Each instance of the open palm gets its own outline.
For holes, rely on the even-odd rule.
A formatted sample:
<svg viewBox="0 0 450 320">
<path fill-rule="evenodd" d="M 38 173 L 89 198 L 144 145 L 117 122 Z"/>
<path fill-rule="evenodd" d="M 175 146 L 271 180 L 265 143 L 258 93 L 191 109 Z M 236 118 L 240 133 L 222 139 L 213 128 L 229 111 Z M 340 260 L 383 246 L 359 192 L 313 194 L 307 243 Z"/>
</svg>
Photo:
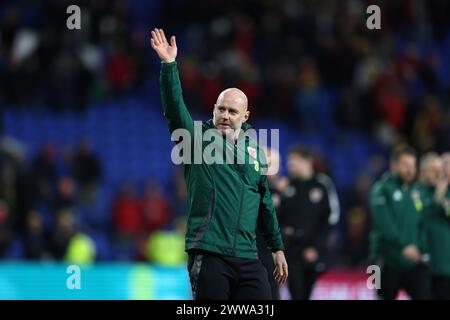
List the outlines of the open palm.
<svg viewBox="0 0 450 320">
<path fill-rule="evenodd" d="M 170 37 L 170 44 L 168 43 L 165 35 L 163 30 L 155 28 L 151 33 L 152 36 L 151 41 L 151 46 L 157 53 L 162 62 L 167 63 L 175 61 L 177 54 L 177 48 L 176 43 L 175 36 Z"/>
</svg>

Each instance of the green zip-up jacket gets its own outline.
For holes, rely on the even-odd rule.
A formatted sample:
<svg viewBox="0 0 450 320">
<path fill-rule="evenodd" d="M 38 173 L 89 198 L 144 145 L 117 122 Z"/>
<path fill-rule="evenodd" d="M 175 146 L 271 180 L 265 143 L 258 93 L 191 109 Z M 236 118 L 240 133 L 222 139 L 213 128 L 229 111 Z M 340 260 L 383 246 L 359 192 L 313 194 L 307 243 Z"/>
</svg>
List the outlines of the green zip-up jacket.
<svg viewBox="0 0 450 320">
<path fill-rule="evenodd" d="M 430 255 L 430 271 L 432 275 L 450 277 L 450 190 L 447 191 L 445 196 L 446 200 L 445 208 L 442 203 L 438 203 L 435 199 L 435 187 L 429 185 L 423 184 L 421 188 L 421 192 L 423 196 L 424 208 L 423 230 L 427 247 Z"/>
<path fill-rule="evenodd" d="M 399 176 L 389 173 L 385 173 L 381 179 L 374 184 L 370 193 L 370 198 L 369 202 L 373 225 L 370 237 L 370 250 L 371 258 L 377 260 L 381 259 L 385 265 L 392 267 L 403 268 L 408 268 L 413 267 L 415 263 L 405 258 L 402 253 L 404 247 L 410 244 L 415 244 L 422 253 L 425 251 L 423 237 L 420 231 L 421 227 L 421 217 L 423 209 L 423 205 L 418 185 L 414 183 L 406 187 L 402 187 L 402 182 Z"/>
<path fill-rule="evenodd" d="M 180 80 L 176 62 L 162 64 L 160 75 L 161 92 L 164 115 L 167 120 L 170 133 L 176 133 L 176 129 L 186 129 L 192 137 L 189 142 L 193 151 L 190 157 L 185 155 L 185 149 L 182 156 L 192 161 L 200 153 L 208 153 L 213 145 L 226 149 L 229 153 L 234 152 L 234 163 L 215 163 L 209 164 L 204 161 L 185 164 L 185 179 L 188 197 L 188 212 L 185 250 L 188 251 L 194 249 L 200 249 L 224 255 L 252 259 L 257 259 L 256 238 L 256 229 L 258 225 L 265 239 L 268 248 L 273 252 L 284 249 L 277 219 L 267 181 L 267 176 L 261 174 L 261 169 L 267 165 L 265 157 L 254 140 L 242 133 L 250 128 L 249 124 L 243 123 L 241 133 L 237 141 L 233 142 L 226 139 L 216 130 L 209 130 L 213 137 L 206 141 L 200 140 L 198 135 L 194 137 L 199 128 L 194 123 L 183 100 Z M 214 129 L 213 120 L 201 122 L 200 131 L 204 132 L 209 129 Z M 245 155 L 245 163 L 238 163 L 236 155 Z"/>
</svg>

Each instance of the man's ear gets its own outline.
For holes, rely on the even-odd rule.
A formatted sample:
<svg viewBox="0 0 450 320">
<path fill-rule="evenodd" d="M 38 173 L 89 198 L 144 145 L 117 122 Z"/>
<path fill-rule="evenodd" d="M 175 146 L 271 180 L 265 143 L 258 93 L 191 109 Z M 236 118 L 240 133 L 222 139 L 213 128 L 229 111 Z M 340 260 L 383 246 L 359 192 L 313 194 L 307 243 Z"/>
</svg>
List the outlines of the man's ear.
<svg viewBox="0 0 450 320">
<path fill-rule="evenodd" d="M 248 119 L 250 115 L 250 111 L 247 110 L 244 115 L 244 121 L 242 122 L 246 122 Z"/>
</svg>

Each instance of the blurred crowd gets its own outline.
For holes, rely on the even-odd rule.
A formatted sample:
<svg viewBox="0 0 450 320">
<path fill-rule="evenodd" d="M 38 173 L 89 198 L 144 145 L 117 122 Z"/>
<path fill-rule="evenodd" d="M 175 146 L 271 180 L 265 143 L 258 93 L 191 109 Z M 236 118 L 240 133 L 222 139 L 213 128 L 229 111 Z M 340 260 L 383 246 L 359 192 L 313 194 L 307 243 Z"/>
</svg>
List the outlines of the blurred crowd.
<svg viewBox="0 0 450 320">
<path fill-rule="evenodd" d="M 344 136 L 356 133 L 364 134 L 383 148 L 389 149 L 400 143 L 408 143 L 422 153 L 434 150 L 441 153 L 450 149 L 450 65 L 446 58 L 450 55 L 450 5 L 448 1 L 403 0 L 381 1 L 348 0 L 341 3 L 333 0 L 263 0 L 232 1 L 178 0 L 149 2 L 92 0 L 74 1 L 81 7 L 82 29 L 70 32 L 66 26 L 68 0 L 43 0 L 31 2 L 0 3 L 1 25 L 0 71 L 0 108 L 71 110 L 84 112 L 92 102 L 145 93 L 145 99 L 160 100 L 157 89 L 158 63 L 149 52 L 149 28 L 164 27 L 168 35 L 176 34 L 180 52 L 178 60 L 186 103 L 194 113 L 209 115 L 219 92 L 225 87 L 234 86 L 241 88 L 249 98 L 252 118 L 279 119 L 294 126 L 299 132 L 322 136 L 329 145 L 339 145 Z M 80 227 L 72 212 L 74 206 L 87 206 L 98 201 L 98 187 L 102 182 L 102 165 L 85 140 L 73 153 L 47 145 L 29 161 L 17 159 L 4 150 L 1 158 L 0 255 L 5 253 L 14 234 L 24 239 L 27 257 L 63 257 L 61 247 L 67 248 L 68 238 Z M 182 204 L 171 205 L 173 196 L 183 203 L 182 183 L 175 183 L 170 197 L 154 183 L 139 188 L 131 182 L 112 188 L 118 194 L 110 204 L 110 235 L 117 245 L 140 247 L 124 258 L 145 259 L 148 235 L 170 224 L 173 230 L 182 230 L 182 222 L 173 218 L 182 215 Z M 345 264 L 356 265 L 367 260 L 367 236 L 370 225 L 366 198 L 372 184 L 388 166 L 387 152 L 371 156 L 346 196 L 341 229 L 342 250 Z M 371 3 L 381 7 L 381 30 L 368 30 L 366 8 Z M 34 232 L 43 229 L 51 231 L 46 249 Z M 318 154 L 318 167 L 326 171 L 328 165 Z M 44 215 L 55 218 L 46 229 Z M 89 238 L 83 238 L 78 243 L 89 248 Z"/>
<path fill-rule="evenodd" d="M 208 114 L 221 88 L 235 86 L 243 89 L 249 97 L 252 113 L 257 116 L 281 117 L 286 121 L 292 122 L 303 132 L 311 131 L 318 134 L 324 131 L 331 136 L 344 131 L 359 131 L 373 135 L 381 144 L 391 146 L 400 142 L 409 141 L 422 152 L 435 149 L 442 151 L 449 149 L 450 125 L 449 100 L 450 67 L 446 58 L 450 55 L 449 22 L 446 17 L 450 12 L 450 4 L 444 1 L 369 1 L 352 0 L 341 3 L 334 1 L 244 1 L 241 5 L 234 1 L 217 1 L 209 11 L 192 9 L 207 7 L 208 1 L 198 0 L 193 3 L 181 1 L 168 2 L 165 19 L 175 32 L 183 21 L 183 31 L 181 35 L 182 52 L 180 59 L 182 79 L 187 100 Z M 381 9 L 381 30 L 375 31 L 366 28 L 366 11 L 368 4 L 378 4 Z"/>
<path fill-rule="evenodd" d="M 1 94 L 1 102 L 9 106 L 31 108 L 51 108 L 57 111 L 71 109 L 82 111 L 93 101 L 129 93 L 141 85 L 148 71 L 147 45 L 148 35 L 144 28 L 131 28 L 132 18 L 125 1 L 108 1 L 102 0 L 88 1 L 44 0 L 35 2 L 21 1 L 2 5 L 0 72 Z M 67 7 L 76 3 L 81 9 L 81 30 L 71 31 L 67 29 L 66 20 L 69 16 L 66 12 Z"/>
<path fill-rule="evenodd" d="M 174 177 L 174 188 L 179 191 L 174 193 L 172 202 L 157 184 L 151 181 L 144 186 L 139 186 L 129 180 L 113 188 L 111 197 L 101 197 L 106 188 L 103 182 L 102 164 L 91 148 L 88 140 L 82 139 L 74 150 L 66 148 L 62 149 L 51 143 L 46 143 L 28 163 L 25 158 L 22 145 L 13 140 L 3 139 L 0 150 L 0 259 L 51 260 L 86 263 L 98 260 L 141 260 L 164 261 L 168 264 L 173 258 L 175 265 L 184 259 L 184 213 L 185 190 L 181 176 L 177 173 Z M 161 258 L 157 257 L 168 250 L 174 252 Z M 98 248 L 103 240 L 108 248 Z M 101 205 L 102 198 L 107 202 Z"/>
</svg>

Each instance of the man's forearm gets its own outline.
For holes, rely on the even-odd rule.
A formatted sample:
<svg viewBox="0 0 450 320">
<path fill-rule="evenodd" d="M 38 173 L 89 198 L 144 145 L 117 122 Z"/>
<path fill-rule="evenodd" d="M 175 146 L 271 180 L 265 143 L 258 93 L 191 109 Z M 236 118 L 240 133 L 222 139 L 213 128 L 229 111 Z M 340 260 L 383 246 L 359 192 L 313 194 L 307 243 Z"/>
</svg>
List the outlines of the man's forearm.
<svg viewBox="0 0 450 320">
<path fill-rule="evenodd" d="M 161 95 L 164 115 L 168 122 L 170 133 L 177 129 L 182 128 L 189 130 L 192 134 L 193 130 L 193 121 L 185 104 L 182 94 L 181 82 L 179 76 L 177 65 L 176 61 L 168 63 L 162 63 L 160 75 Z"/>
</svg>

